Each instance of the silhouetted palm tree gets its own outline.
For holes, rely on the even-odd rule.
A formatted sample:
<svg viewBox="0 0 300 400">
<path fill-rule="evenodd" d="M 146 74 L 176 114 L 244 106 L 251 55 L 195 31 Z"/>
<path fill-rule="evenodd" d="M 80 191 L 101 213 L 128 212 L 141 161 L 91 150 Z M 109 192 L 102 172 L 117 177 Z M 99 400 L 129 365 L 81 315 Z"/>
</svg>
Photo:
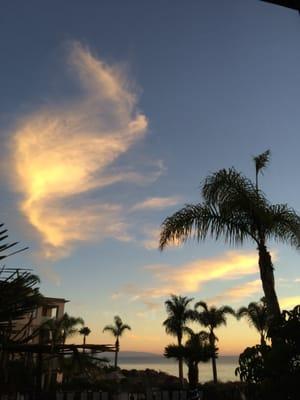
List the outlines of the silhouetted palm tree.
<svg viewBox="0 0 300 400">
<path fill-rule="evenodd" d="M 212 358 L 212 363 L 213 377 L 214 383 L 217 383 L 217 370 L 216 365 L 217 351 L 216 342 L 218 339 L 214 332 L 216 328 L 220 327 L 222 325 L 226 325 L 226 318 L 227 314 L 235 315 L 234 311 L 230 306 L 225 306 L 218 308 L 214 306 L 209 307 L 205 302 L 201 301 L 195 304 L 194 320 L 198 322 L 209 330 L 209 342 L 211 346 L 214 351 Z M 196 310 L 199 307 L 201 307 L 201 311 Z"/>
<path fill-rule="evenodd" d="M 176 337 L 178 342 L 178 346 L 182 346 L 182 341 L 183 335 L 185 331 L 187 322 L 191 321 L 193 316 L 193 311 L 189 307 L 190 302 L 194 299 L 183 296 L 170 295 L 172 297 L 165 302 L 166 310 L 169 317 L 163 322 L 163 326 L 165 326 L 166 333 Z M 183 360 L 179 357 L 179 379 L 183 384 Z"/>
<path fill-rule="evenodd" d="M 196 333 L 189 329 L 189 338 L 186 342 L 184 346 L 174 345 L 168 345 L 165 349 L 164 356 L 167 358 L 174 358 L 179 361 L 179 360 L 183 360 L 186 364 L 188 368 L 188 377 L 189 383 L 191 387 L 196 387 L 199 382 L 199 373 L 198 364 L 201 362 L 206 362 L 212 357 L 213 353 L 213 349 L 209 343 L 208 338 L 209 334 L 203 331 Z"/>
<path fill-rule="evenodd" d="M 85 347 L 86 342 L 86 338 L 91 332 L 91 331 L 88 327 L 84 326 L 86 327 L 82 327 L 79 331 L 79 334 L 82 335 L 83 335 L 83 344 Z M 85 349 L 82 350 L 85 352 Z"/>
<path fill-rule="evenodd" d="M 123 323 L 121 318 L 119 316 L 115 316 L 114 319 L 114 325 L 108 325 L 104 327 L 103 332 L 109 332 L 116 338 L 115 347 L 115 360 L 114 367 L 117 368 L 118 360 L 118 355 L 120 347 L 119 338 L 123 335 L 126 330 L 131 330 L 131 327 L 128 325 Z"/>
<path fill-rule="evenodd" d="M 238 319 L 244 317 L 249 321 L 250 326 L 254 326 L 257 331 L 258 331 L 260 335 L 261 345 L 266 345 L 266 339 L 268 331 L 269 323 L 269 318 L 266 303 L 264 297 L 258 302 L 253 302 L 249 303 L 248 307 L 242 307 L 238 310 L 236 314 Z"/>
<path fill-rule="evenodd" d="M 66 312 L 60 319 L 52 318 L 43 323 L 41 327 L 41 331 L 47 331 L 51 332 L 51 342 L 53 346 L 60 344 L 65 344 L 67 338 L 72 336 L 78 333 L 78 325 L 84 325 L 84 322 L 82 318 L 69 316 Z"/>
<path fill-rule="evenodd" d="M 272 319 L 280 319 L 280 309 L 275 289 L 273 267 L 271 257 L 267 247 L 267 240 L 272 239 L 289 244 L 297 248 L 300 243 L 300 218 L 293 209 L 284 204 L 271 204 L 258 186 L 258 176 L 269 162 L 269 152 L 266 152 L 255 158 L 256 179 L 255 183 L 234 169 L 223 169 L 207 177 L 202 186 L 203 202 L 195 205 L 187 205 L 163 221 L 160 241 L 160 249 L 162 250 L 171 242 L 183 242 L 192 237 L 199 241 L 211 236 L 217 240 L 223 236 L 226 242 L 243 245 L 244 241 L 249 239 L 254 242 L 258 250 L 259 260 L 259 269 L 264 293 L 269 313 Z"/>
</svg>

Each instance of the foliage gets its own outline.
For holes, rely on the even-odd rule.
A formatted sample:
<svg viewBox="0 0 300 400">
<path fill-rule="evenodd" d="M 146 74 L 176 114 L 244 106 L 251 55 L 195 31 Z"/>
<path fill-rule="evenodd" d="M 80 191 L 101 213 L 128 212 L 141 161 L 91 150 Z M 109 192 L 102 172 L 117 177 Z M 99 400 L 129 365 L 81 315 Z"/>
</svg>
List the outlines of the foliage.
<svg viewBox="0 0 300 400">
<path fill-rule="evenodd" d="M 70 316 L 66 312 L 62 317 L 58 319 L 54 318 L 49 319 L 41 325 L 40 330 L 47 332 L 47 331 L 51 333 L 51 335 L 45 335 L 51 338 L 49 339 L 53 345 L 61 344 L 65 343 L 67 338 L 72 336 L 78 333 L 78 325 L 84 325 L 83 318 Z"/>
<path fill-rule="evenodd" d="M 84 326 L 86 327 L 82 327 L 79 331 L 79 334 L 84 336 L 88 336 L 91 332 L 91 331 L 88 327 Z"/>
<path fill-rule="evenodd" d="M 184 360 L 184 361 L 188 367 L 188 374 L 189 382 L 191 387 L 196 387 L 199 381 L 198 364 L 201 362 L 206 362 L 214 355 L 214 351 L 213 347 L 209 343 L 209 334 L 203 331 L 196 333 L 189 329 L 189 338 L 184 345 L 169 345 L 165 348 L 164 355 L 167 358 L 174 358 L 177 360 Z"/>
<path fill-rule="evenodd" d="M 186 331 L 187 327 L 186 326 L 187 322 L 191 321 L 193 317 L 193 311 L 189 307 L 190 302 L 194 299 L 183 296 L 179 296 L 172 294 L 169 299 L 165 301 L 165 305 L 168 317 L 163 323 L 163 327 L 164 326 L 167 333 L 173 336 L 177 337 L 178 346 L 181 346 L 182 342 L 183 335 Z M 183 365 L 182 358 L 180 357 L 178 358 L 179 370 L 179 379 L 183 384 Z"/>
<path fill-rule="evenodd" d="M 160 249 L 163 250 L 170 242 L 183 243 L 192 238 L 201 241 L 211 237 L 217 240 L 224 238 L 226 242 L 235 245 L 243 245 L 246 240 L 250 240 L 256 245 L 259 256 L 259 266 L 262 284 L 270 318 L 275 319 L 280 317 L 280 308 L 275 289 L 273 267 L 270 253 L 267 248 L 268 239 L 286 243 L 298 249 L 300 242 L 300 216 L 286 204 L 272 204 L 258 186 L 257 177 L 269 161 L 269 151 L 255 157 L 256 183 L 233 168 L 222 169 L 208 176 L 201 185 L 202 202 L 197 204 L 189 204 L 163 221 L 160 238 Z"/>
<path fill-rule="evenodd" d="M 248 307 L 241 307 L 237 312 L 237 318 L 239 319 L 243 317 L 247 319 L 250 325 L 254 327 L 259 333 L 261 337 L 261 345 L 266 344 L 266 338 L 268 333 L 269 323 L 269 317 L 266 303 L 265 298 L 261 298 L 260 302 L 253 302 L 249 303 Z"/>
<path fill-rule="evenodd" d="M 296 400 L 298 398 L 300 387 L 300 306 L 296 306 L 292 311 L 283 311 L 280 320 L 270 326 L 271 336 L 277 338 L 276 342 L 271 347 L 258 345 L 252 348 L 248 348 L 240 355 L 239 366 L 236 373 L 240 375 L 241 380 L 250 383 L 260 384 L 260 397 L 263 399 L 279 399 L 284 398 Z"/>
<path fill-rule="evenodd" d="M 15 322 L 23 318 L 24 315 L 32 313 L 41 302 L 42 297 L 37 286 L 39 283 L 39 278 L 28 270 L 20 268 L 9 268 L 3 267 L 0 271 L 0 341 L 11 339 L 12 341 L 12 334 L 16 334 L 15 327 Z M 3 223 L 0 223 L 0 230 L 0 261 L 13 255 L 21 252 L 27 249 L 26 247 L 11 252 L 7 252 L 19 244 L 17 242 L 7 243 L 8 235 Z"/>
<path fill-rule="evenodd" d="M 3 340 L 13 340 L 13 335 L 17 335 L 18 333 L 15 328 L 16 322 L 21 319 L 26 315 L 30 315 L 41 303 L 42 297 L 37 286 L 39 279 L 36 275 L 31 274 L 29 271 L 23 270 L 2 269 L 0 272 L 0 334 Z"/>
<path fill-rule="evenodd" d="M 265 362 L 267 353 L 271 350 L 270 346 L 264 345 L 257 345 L 253 347 L 247 347 L 244 351 L 239 358 L 239 366 L 234 373 L 240 377 L 241 381 L 249 383 L 261 383 L 266 377 L 266 367 Z"/>
<path fill-rule="evenodd" d="M 216 342 L 218 339 L 215 334 L 215 329 L 222 325 L 226 325 L 227 321 L 226 314 L 235 315 L 234 311 L 231 307 L 227 306 L 223 306 L 219 308 L 213 306 L 209 307 L 205 302 L 201 301 L 195 304 L 195 309 L 193 312 L 193 319 L 198 322 L 203 326 L 209 329 L 209 334 L 208 336 L 211 348 L 215 350 L 211 358 L 212 360 L 213 377 L 215 384 L 217 381 L 217 369 L 216 365 L 217 351 Z M 200 307 L 202 311 L 197 310 L 198 307 Z"/>
<path fill-rule="evenodd" d="M 193 316 L 193 311 L 189 309 L 189 304 L 194 299 L 183 296 L 177 296 L 172 294 L 169 300 L 165 301 L 165 305 L 168 317 L 163 323 L 164 328 L 165 326 L 166 333 L 177 337 L 179 344 L 181 343 L 182 337 L 186 327 L 186 323 L 192 320 Z"/>
<path fill-rule="evenodd" d="M 103 332 L 109 332 L 116 338 L 118 338 L 122 336 L 126 329 L 127 330 L 131 330 L 131 328 L 128 324 L 124 324 L 122 320 L 119 316 L 115 316 L 114 319 L 114 325 L 108 325 L 104 327 Z"/>
<path fill-rule="evenodd" d="M 114 362 L 115 369 L 117 369 L 118 363 L 119 342 L 119 338 L 123 335 L 126 330 L 131 330 L 131 328 L 128 324 L 124 324 L 122 320 L 119 316 L 115 316 L 114 319 L 114 324 L 112 325 L 106 325 L 103 330 L 103 332 L 108 332 L 112 334 L 116 339 L 115 346 L 115 364 Z"/>
</svg>

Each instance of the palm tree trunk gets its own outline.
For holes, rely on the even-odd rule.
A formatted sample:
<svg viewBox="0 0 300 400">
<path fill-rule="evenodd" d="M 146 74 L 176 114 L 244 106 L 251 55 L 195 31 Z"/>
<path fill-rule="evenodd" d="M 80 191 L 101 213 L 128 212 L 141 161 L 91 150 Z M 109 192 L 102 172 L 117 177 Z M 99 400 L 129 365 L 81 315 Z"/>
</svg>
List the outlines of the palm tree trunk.
<svg viewBox="0 0 300 400">
<path fill-rule="evenodd" d="M 118 363 L 118 352 L 116 349 L 115 353 L 114 368 L 117 369 Z"/>
<path fill-rule="evenodd" d="M 189 384 L 190 388 L 196 388 L 199 382 L 199 373 L 198 364 L 196 363 L 190 362 L 188 366 L 188 376 Z"/>
<path fill-rule="evenodd" d="M 215 336 L 213 332 L 214 331 L 211 331 L 209 337 L 210 344 L 213 350 L 214 350 L 214 354 L 212 356 L 212 364 L 213 380 L 216 385 L 217 381 L 217 368 L 216 363 L 215 346 Z"/>
<path fill-rule="evenodd" d="M 216 362 L 216 358 L 213 354 L 212 361 L 212 366 L 213 376 L 213 380 L 216 385 L 217 382 L 217 371 Z"/>
<path fill-rule="evenodd" d="M 181 357 L 179 360 L 179 375 L 180 383 L 183 384 L 183 361 Z"/>
<path fill-rule="evenodd" d="M 262 346 L 266 345 L 266 341 L 263 333 L 261 333 L 261 346 Z"/>
<path fill-rule="evenodd" d="M 86 337 L 84 334 L 83 339 L 83 347 L 84 345 L 83 352 L 85 353 Z"/>
<path fill-rule="evenodd" d="M 117 369 L 118 363 L 118 359 L 119 345 L 119 341 L 118 336 L 115 343 L 115 355 L 114 368 Z"/>
<path fill-rule="evenodd" d="M 260 275 L 265 296 L 268 310 L 270 315 L 272 319 L 277 319 L 280 317 L 281 313 L 279 304 L 275 289 L 275 283 L 274 278 L 273 267 L 270 253 L 267 250 L 266 246 L 263 243 L 258 246 L 259 256 L 259 263 Z"/>
<path fill-rule="evenodd" d="M 179 375 L 179 379 L 182 386 L 184 382 L 183 373 L 183 360 L 181 356 L 178 361 Z M 180 336 L 176 337 L 178 338 L 178 346 L 181 346 L 182 344 L 182 337 Z"/>
</svg>

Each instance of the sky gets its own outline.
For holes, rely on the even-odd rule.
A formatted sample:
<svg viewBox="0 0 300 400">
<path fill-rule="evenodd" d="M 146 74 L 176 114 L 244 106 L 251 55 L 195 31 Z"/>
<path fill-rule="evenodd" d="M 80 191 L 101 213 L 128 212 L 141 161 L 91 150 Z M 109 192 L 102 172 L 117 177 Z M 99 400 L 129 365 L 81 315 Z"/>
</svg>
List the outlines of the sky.
<svg viewBox="0 0 300 400">
<path fill-rule="evenodd" d="M 219 305 L 227 304 L 235 308 L 258 300 L 263 295 L 259 278 L 255 245 L 250 242 L 239 248 L 208 240 L 204 243 L 189 242 L 183 246 L 171 246 L 161 253 L 158 249 L 159 230 L 163 220 L 185 204 L 201 201 L 199 186 L 207 175 L 221 168 L 234 166 L 250 177 L 254 177 L 253 156 L 271 149 L 271 163 L 261 180 L 262 188 L 273 203 L 287 203 L 300 212 L 299 161 L 300 129 L 300 19 L 297 12 L 256 0 L 164 1 L 131 0 L 127 1 L 10 1 L 2 0 L 0 19 L 0 48 L 1 54 L 0 81 L 1 187 L 0 212 L 12 238 L 29 247 L 28 251 L 9 259 L 8 266 L 29 267 L 41 277 L 41 291 L 47 296 L 67 298 L 66 312 L 83 318 L 92 331 L 88 339 L 92 343 L 112 343 L 113 339 L 101 330 L 118 315 L 133 328 L 121 340 L 121 349 L 162 353 L 165 346 L 176 339 L 165 334 L 162 323 L 166 316 L 163 302 L 173 293 Z M 276 287 L 282 308 L 289 308 L 300 303 L 299 251 L 271 242 L 269 246 L 274 260 Z M 258 343 L 258 334 L 243 321 L 238 322 L 230 317 L 227 326 L 217 330 L 220 354 L 239 354 L 246 346 Z"/>
</svg>

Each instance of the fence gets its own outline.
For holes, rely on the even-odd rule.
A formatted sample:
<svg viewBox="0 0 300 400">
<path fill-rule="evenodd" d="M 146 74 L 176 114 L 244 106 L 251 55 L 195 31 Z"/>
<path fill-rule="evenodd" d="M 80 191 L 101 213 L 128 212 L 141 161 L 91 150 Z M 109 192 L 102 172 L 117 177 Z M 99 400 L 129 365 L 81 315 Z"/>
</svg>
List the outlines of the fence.
<svg viewBox="0 0 300 400">
<path fill-rule="evenodd" d="M 189 393 L 185 390 L 175 391 L 166 391 L 150 390 L 144 393 L 122 392 L 115 394 L 116 393 L 100 392 L 62 392 L 50 393 L 42 392 L 37 394 L 29 393 L 0 394 L 0 400 L 186 400 L 190 399 L 197 400 L 201 400 L 203 396 L 202 392 L 193 393 Z"/>
</svg>

